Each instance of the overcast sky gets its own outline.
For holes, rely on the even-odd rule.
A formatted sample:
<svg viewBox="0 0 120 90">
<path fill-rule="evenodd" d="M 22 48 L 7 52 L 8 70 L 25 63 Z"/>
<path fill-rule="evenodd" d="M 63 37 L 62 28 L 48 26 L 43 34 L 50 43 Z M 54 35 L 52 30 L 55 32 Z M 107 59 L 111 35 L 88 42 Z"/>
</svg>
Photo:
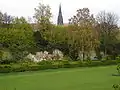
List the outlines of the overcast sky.
<svg viewBox="0 0 120 90">
<path fill-rule="evenodd" d="M 6 12 L 11 15 L 14 16 L 23 16 L 27 18 L 28 16 L 31 17 L 34 15 L 34 8 L 36 8 L 37 7 L 39 2 L 41 2 L 45 4 L 49 4 L 51 8 L 51 10 L 53 14 L 53 16 L 52 20 L 55 24 L 56 23 L 58 14 L 59 5 L 61 2 L 63 15 L 64 21 L 64 23 L 67 23 L 69 18 L 74 15 L 77 9 L 86 7 L 90 9 L 91 13 L 95 14 L 95 15 L 100 11 L 104 10 L 106 11 L 110 11 L 115 13 L 119 15 L 120 17 L 120 0 L 0 0 L 0 11 L 5 12 Z"/>
</svg>

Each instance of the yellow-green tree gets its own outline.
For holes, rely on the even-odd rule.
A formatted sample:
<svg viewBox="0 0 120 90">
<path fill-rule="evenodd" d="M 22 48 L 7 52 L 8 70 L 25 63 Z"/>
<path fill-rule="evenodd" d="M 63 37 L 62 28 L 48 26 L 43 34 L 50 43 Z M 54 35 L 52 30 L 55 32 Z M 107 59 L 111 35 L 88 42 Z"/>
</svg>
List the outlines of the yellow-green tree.
<svg viewBox="0 0 120 90">
<path fill-rule="evenodd" d="M 41 32 L 43 32 L 50 29 L 51 28 L 51 24 L 50 20 L 52 16 L 51 9 L 49 5 L 44 5 L 46 4 L 39 3 L 39 5 L 36 9 L 35 7 L 35 14 L 34 15 L 35 21 L 37 24 L 37 28 L 35 28 Z"/>
<path fill-rule="evenodd" d="M 15 18 L 15 22 L 16 23 L 12 24 L 11 28 L 0 28 L 0 43 L 2 46 L 2 48 L 6 48 L 9 49 L 9 50 L 12 54 L 13 55 L 15 60 L 18 60 L 24 57 L 24 51 L 27 51 L 33 47 L 34 45 L 33 31 L 31 27 L 26 21 L 27 20 L 23 20 L 23 18 L 17 18 L 17 21 Z M 20 21 L 24 21 L 24 23 L 22 22 Z"/>
<path fill-rule="evenodd" d="M 68 34 L 72 36 L 71 39 L 68 39 L 73 41 L 71 42 L 70 40 L 71 46 L 74 45 L 76 46 L 80 53 L 82 53 L 83 56 L 82 57 L 84 61 L 86 55 L 88 57 L 90 56 L 90 52 L 94 50 L 99 44 L 99 42 L 96 37 L 97 37 L 97 35 L 94 27 L 95 27 L 96 22 L 94 17 L 92 16 L 94 15 L 91 15 L 89 10 L 88 8 L 85 8 L 77 10 L 77 14 L 70 19 L 69 20 L 70 26 L 71 24 L 70 28 L 70 32 L 68 32 L 72 34 Z"/>
</svg>

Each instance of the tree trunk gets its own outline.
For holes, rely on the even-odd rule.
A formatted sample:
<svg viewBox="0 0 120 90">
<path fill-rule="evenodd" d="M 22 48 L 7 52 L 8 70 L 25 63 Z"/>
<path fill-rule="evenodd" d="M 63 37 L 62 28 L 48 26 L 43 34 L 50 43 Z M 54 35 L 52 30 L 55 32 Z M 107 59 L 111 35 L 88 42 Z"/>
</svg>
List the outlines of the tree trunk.
<svg viewBox="0 0 120 90">
<path fill-rule="evenodd" d="M 85 58 L 85 53 L 83 51 L 83 62 Z"/>
<path fill-rule="evenodd" d="M 107 50 L 105 45 L 104 52 L 104 56 L 108 55 L 107 54 Z"/>
</svg>

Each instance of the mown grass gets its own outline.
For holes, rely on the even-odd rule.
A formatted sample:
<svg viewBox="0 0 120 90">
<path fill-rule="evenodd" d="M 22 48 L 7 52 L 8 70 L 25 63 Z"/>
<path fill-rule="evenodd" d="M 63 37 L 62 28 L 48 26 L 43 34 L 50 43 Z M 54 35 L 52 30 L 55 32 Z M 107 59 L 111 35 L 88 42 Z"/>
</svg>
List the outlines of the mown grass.
<svg viewBox="0 0 120 90">
<path fill-rule="evenodd" d="M 87 68 L 83 68 L 65 69 L 48 70 L 42 71 L 32 72 L 14 73 L 4 74 L 0 74 L 0 90 L 14 90 L 16 87 L 16 90 L 113 90 L 112 87 L 113 84 L 120 84 L 120 77 L 116 77 L 111 75 L 116 72 L 116 66 L 107 66 L 105 67 L 99 67 Z"/>
</svg>

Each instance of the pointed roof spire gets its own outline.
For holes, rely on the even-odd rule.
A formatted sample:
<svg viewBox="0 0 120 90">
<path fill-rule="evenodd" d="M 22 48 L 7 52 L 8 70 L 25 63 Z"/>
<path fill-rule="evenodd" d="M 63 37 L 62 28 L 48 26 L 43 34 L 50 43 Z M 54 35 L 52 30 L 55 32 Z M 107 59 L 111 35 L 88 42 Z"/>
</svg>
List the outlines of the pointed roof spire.
<svg viewBox="0 0 120 90">
<path fill-rule="evenodd" d="M 60 2 L 59 9 L 59 13 L 57 23 L 57 25 L 63 25 L 63 19 L 61 7 L 61 3 Z"/>
<path fill-rule="evenodd" d="M 61 8 L 61 4 L 60 2 L 59 9 L 59 13 L 62 13 Z"/>
</svg>

